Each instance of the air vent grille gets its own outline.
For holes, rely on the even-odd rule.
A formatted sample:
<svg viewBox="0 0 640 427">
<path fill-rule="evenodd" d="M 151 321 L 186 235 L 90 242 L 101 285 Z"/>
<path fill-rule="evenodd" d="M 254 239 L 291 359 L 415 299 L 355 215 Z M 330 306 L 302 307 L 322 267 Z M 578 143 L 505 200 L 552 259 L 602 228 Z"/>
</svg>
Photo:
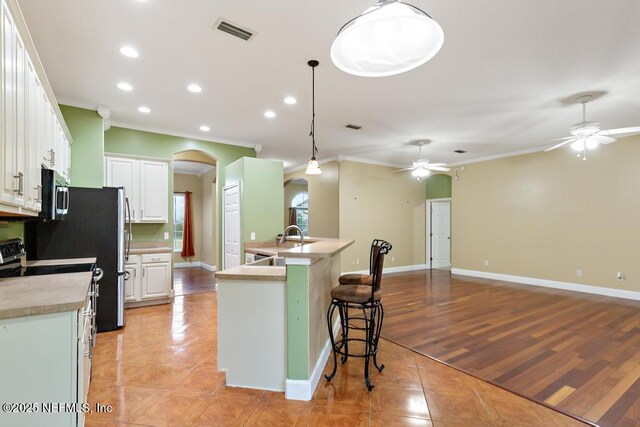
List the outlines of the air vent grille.
<svg viewBox="0 0 640 427">
<path fill-rule="evenodd" d="M 454 152 L 459 154 L 463 154 L 467 152 L 464 150 L 458 149 L 460 150 L 455 150 Z"/>
<path fill-rule="evenodd" d="M 228 20 L 221 19 L 215 24 L 214 28 L 231 35 L 241 39 L 245 41 L 249 41 L 253 36 L 254 38 L 255 33 L 231 23 Z"/>
<path fill-rule="evenodd" d="M 347 124 L 346 127 L 347 128 L 355 130 L 359 130 L 362 129 L 362 126 L 351 124 Z"/>
</svg>

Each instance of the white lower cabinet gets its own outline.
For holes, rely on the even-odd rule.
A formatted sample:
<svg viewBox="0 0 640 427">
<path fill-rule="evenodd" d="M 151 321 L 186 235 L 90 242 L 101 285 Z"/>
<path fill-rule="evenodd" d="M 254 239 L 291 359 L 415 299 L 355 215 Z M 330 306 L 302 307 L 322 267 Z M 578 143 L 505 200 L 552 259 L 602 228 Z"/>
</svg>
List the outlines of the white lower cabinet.
<svg viewBox="0 0 640 427">
<path fill-rule="evenodd" d="M 154 253 L 152 254 L 131 255 L 125 266 L 126 275 L 125 288 L 125 302 L 127 307 L 132 307 L 140 305 L 147 305 L 151 303 L 163 303 L 167 302 L 169 298 L 173 296 L 171 283 L 172 276 L 171 253 Z"/>
<path fill-rule="evenodd" d="M 4 403 L 18 403 L 27 404 L 14 412 L 5 411 L 0 414 L 0 425 L 16 427 L 46 426 L 51 427 L 67 427 L 84 425 L 83 405 L 86 401 L 90 381 L 92 348 L 91 333 L 91 298 L 87 297 L 85 307 L 78 310 L 5 319 L 0 319 L 0 349 L 11 349 L 11 351 L 0 351 L 0 375 L 2 386 L 0 390 L 0 401 Z M 63 404 L 68 406 L 72 410 L 65 410 Z"/>
</svg>

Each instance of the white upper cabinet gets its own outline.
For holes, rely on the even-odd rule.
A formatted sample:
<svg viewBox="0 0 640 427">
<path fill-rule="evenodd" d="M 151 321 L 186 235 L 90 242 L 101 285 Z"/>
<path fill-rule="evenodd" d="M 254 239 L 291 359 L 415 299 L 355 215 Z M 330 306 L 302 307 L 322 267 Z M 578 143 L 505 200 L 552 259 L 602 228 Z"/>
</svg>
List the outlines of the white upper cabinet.
<svg viewBox="0 0 640 427">
<path fill-rule="evenodd" d="M 68 182 L 71 174 L 70 168 L 71 138 L 65 125 L 43 71 L 16 0 L 2 0 L 0 11 L 0 214 L 34 216 L 41 210 L 41 167 L 56 169 Z"/>
<path fill-rule="evenodd" d="M 105 186 L 112 187 L 124 187 L 129 202 L 132 223 L 168 223 L 168 162 L 123 157 L 105 156 Z"/>
<path fill-rule="evenodd" d="M 140 222 L 168 222 L 168 193 L 167 178 L 168 170 L 167 163 L 144 160 L 140 162 L 141 187 L 140 196 Z"/>
</svg>

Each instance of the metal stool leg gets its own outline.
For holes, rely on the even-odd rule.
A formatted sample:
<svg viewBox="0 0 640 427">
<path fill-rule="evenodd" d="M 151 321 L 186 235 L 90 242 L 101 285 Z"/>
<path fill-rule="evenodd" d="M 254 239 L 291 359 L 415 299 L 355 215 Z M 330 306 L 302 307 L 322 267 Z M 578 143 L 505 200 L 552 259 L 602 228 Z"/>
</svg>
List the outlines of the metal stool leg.
<svg viewBox="0 0 640 427">
<path fill-rule="evenodd" d="M 343 334 L 343 344 L 344 352 L 341 358 L 341 363 L 344 364 L 348 359 L 349 348 L 348 344 L 349 332 L 349 316 L 348 312 L 350 307 L 347 305 L 342 307 L 343 317 L 341 317 Z"/>
<path fill-rule="evenodd" d="M 374 365 L 380 373 L 384 369 L 385 365 L 384 364 L 378 365 L 377 359 L 378 351 L 378 346 L 384 315 L 384 311 L 383 306 L 380 302 L 380 304 L 377 308 L 379 311 L 379 318 L 378 322 L 376 326 L 376 331 L 374 339 L 374 352 L 373 359 Z"/>
<path fill-rule="evenodd" d="M 366 324 L 366 328 L 365 359 L 365 364 L 364 371 L 365 383 L 369 391 L 373 390 L 374 386 L 371 382 L 369 376 L 369 366 L 370 360 L 373 350 L 373 337 L 375 321 L 375 308 L 371 306 L 370 311 L 370 316 L 368 324 Z"/>
<path fill-rule="evenodd" d="M 333 356 L 333 369 L 330 375 L 324 375 L 328 383 L 335 376 L 337 368 L 337 352 L 335 340 L 333 333 L 333 329 L 332 320 L 333 314 L 337 306 L 332 302 L 327 313 L 327 321 Z"/>
</svg>

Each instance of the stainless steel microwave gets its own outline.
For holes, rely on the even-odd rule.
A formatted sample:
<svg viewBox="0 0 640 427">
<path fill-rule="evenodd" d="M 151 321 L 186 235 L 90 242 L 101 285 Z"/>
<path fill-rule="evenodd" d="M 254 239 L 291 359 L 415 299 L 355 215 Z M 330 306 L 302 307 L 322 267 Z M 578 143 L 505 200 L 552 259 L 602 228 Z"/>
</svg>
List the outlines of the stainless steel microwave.
<svg viewBox="0 0 640 427">
<path fill-rule="evenodd" d="M 39 219 L 44 220 L 64 220 L 67 214 L 69 208 L 70 202 L 68 187 L 64 178 L 59 175 L 56 171 L 48 169 L 41 169 L 42 201 L 42 207 L 39 215 Z"/>
</svg>

